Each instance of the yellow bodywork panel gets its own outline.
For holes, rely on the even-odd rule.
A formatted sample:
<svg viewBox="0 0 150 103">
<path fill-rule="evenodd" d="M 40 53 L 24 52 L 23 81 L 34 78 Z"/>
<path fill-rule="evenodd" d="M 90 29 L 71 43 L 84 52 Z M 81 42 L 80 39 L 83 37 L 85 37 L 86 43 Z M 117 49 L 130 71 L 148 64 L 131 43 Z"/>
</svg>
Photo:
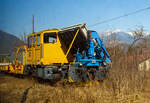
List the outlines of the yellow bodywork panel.
<svg viewBox="0 0 150 103">
<path fill-rule="evenodd" d="M 9 65 L 9 73 L 18 74 L 23 74 L 24 70 L 24 65 Z"/>
<path fill-rule="evenodd" d="M 56 64 L 60 63 L 58 64 L 68 63 L 68 61 L 61 47 L 61 45 L 58 35 L 59 30 L 57 29 L 49 29 L 51 30 L 46 30 L 41 32 L 29 35 L 28 36 L 28 40 L 27 57 L 27 64 L 32 65 L 47 65 Z M 50 35 L 55 36 L 52 38 L 48 38 L 48 37 L 52 36 Z M 50 39 L 54 39 L 53 41 Z M 55 37 L 55 39 L 53 38 Z"/>
<path fill-rule="evenodd" d="M 24 70 L 24 66 L 26 65 L 26 54 L 27 50 L 26 52 L 26 46 L 19 46 L 21 47 L 17 47 L 15 52 L 16 54 L 15 53 L 16 57 L 16 58 L 13 59 L 13 63 L 12 64 L 10 63 L 0 63 L 0 69 L 1 71 L 5 71 L 9 73 L 18 74 L 23 74 Z"/>
<path fill-rule="evenodd" d="M 0 71 L 8 71 L 9 67 L 9 65 L 0 65 Z"/>
<path fill-rule="evenodd" d="M 26 54 L 27 50 L 26 52 L 26 46 L 20 46 L 22 47 L 17 47 L 16 56 L 16 60 L 15 58 L 14 63 L 9 65 L 9 73 L 18 74 L 23 74 L 24 70 L 24 66 L 26 65 Z"/>
</svg>

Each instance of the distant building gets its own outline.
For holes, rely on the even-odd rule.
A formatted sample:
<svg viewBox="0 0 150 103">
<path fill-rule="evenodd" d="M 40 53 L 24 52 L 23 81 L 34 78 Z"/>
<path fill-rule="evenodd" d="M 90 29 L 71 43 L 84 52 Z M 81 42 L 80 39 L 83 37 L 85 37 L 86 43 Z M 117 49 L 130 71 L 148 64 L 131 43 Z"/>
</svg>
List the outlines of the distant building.
<svg viewBox="0 0 150 103">
<path fill-rule="evenodd" d="M 143 61 L 138 64 L 138 70 L 141 71 L 149 71 L 150 69 L 150 58 L 148 59 L 147 59 Z"/>
<path fill-rule="evenodd" d="M 130 68 L 135 68 L 140 71 L 150 71 L 150 53 L 143 53 L 145 54 L 137 55 L 130 55 L 123 58 L 120 58 L 120 61 L 123 61 L 126 65 L 127 63 L 127 67 Z"/>
</svg>

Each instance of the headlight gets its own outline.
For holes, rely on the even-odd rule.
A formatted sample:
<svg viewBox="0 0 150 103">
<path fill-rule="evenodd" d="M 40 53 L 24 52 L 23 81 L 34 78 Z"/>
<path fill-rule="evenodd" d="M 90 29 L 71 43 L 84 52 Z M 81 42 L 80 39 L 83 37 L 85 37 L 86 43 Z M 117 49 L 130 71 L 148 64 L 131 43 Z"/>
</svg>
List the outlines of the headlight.
<svg viewBox="0 0 150 103">
<path fill-rule="evenodd" d="M 96 52 L 94 52 L 93 55 L 96 56 Z"/>
<path fill-rule="evenodd" d="M 61 67 L 60 69 L 59 67 L 58 71 L 62 71 Z"/>
<path fill-rule="evenodd" d="M 82 63 L 80 61 L 79 66 L 82 66 Z"/>
<path fill-rule="evenodd" d="M 103 64 L 103 65 L 107 65 L 104 61 Z"/>
<path fill-rule="evenodd" d="M 96 63 L 96 60 L 92 60 L 92 63 Z"/>
</svg>

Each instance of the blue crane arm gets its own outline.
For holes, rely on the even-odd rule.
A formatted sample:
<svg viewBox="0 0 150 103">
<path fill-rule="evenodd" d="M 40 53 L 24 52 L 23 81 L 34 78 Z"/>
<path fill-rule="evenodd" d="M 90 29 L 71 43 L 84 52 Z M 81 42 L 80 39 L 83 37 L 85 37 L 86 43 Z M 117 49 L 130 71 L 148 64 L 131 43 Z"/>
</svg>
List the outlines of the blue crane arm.
<svg viewBox="0 0 150 103">
<path fill-rule="evenodd" d="M 104 46 L 104 44 L 100 37 L 99 36 L 97 32 L 93 31 L 91 34 L 92 38 L 95 39 L 98 44 L 97 45 L 98 48 L 101 48 L 101 51 L 97 51 L 103 53 L 105 56 L 105 62 L 109 63 L 110 62 L 111 62 L 110 56 Z"/>
</svg>

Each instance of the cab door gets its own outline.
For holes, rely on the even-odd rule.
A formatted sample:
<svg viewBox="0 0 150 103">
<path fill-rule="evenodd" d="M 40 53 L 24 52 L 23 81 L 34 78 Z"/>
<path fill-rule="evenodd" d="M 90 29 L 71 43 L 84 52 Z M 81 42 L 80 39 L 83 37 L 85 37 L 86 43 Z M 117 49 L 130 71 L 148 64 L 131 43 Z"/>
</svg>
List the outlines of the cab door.
<svg viewBox="0 0 150 103">
<path fill-rule="evenodd" d="M 33 42 L 33 37 L 31 36 L 28 37 L 28 42 L 27 55 L 27 64 L 32 64 L 33 54 L 32 52 L 33 48 L 33 44 L 32 46 Z"/>
<path fill-rule="evenodd" d="M 42 54 L 44 53 L 40 53 L 43 51 L 41 40 L 41 36 L 42 35 L 38 34 L 37 33 L 36 38 L 35 51 L 35 64 L 40 64 L 40 59 L 44 57 L 43 56 Z"/>
<path fill-rule="evenodd" d="M 43 35 L 43 41 L 44 45 L 43 43 L 44 53 L 44 60 L 45 64 L 49 64 L 56 63 L 58 62 L 59 55 L 58 57 L 59 52 L 58 49 L 57 34 L 58 36 L 57 32 L 45 32 Z"/>
</svg>

